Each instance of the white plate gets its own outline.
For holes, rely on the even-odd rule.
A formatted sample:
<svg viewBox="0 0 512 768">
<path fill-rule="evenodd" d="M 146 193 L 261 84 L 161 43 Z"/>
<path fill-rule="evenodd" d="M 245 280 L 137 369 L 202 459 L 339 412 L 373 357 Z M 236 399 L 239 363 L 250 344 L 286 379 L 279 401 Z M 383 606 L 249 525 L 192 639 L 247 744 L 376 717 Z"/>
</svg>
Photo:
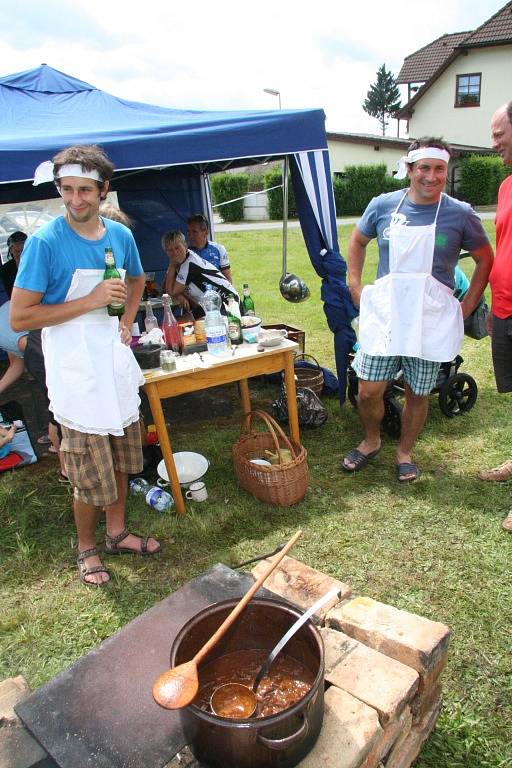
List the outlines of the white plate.
<svg viewBox="0 0 512 768">
<path fill-rule="evenodd" d="M 180 485 L 187 485 L 202 478 L 208 469 L 209 463 L 207 459 L 199 453 L 184 451 L 175 453 L 174 452 L 173 456 Z M 169 481 L 168 475 L 163 458 L 158 464 L 157 471 L 160 477 L 167 482 Z"/>
</svg>

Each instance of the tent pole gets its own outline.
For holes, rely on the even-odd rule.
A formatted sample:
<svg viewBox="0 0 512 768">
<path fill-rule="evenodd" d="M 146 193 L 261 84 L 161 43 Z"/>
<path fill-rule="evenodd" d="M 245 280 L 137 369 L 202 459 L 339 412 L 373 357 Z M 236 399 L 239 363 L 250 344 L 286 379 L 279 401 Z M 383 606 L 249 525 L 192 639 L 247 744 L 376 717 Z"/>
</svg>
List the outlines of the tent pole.
<svg viewBox="0 0 512 768">
<path fill-rule="evenodd" d="M 282 273 L 283 278 L 287 272 L 287 231 L 288 209 L 288 180 L 289 160 L 288 155 L 286 155 L 283 162 L 283 231 L 282 240 L 283 250 Z"/>
</svg>

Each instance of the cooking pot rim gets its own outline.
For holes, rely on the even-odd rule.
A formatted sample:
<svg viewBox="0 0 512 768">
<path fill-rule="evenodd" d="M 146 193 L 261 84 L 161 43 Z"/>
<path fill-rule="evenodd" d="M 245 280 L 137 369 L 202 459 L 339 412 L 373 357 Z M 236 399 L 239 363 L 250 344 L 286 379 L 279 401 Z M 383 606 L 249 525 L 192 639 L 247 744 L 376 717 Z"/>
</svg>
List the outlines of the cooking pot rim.
<svg viewBox="0 0 512 768">
<path fill-rule="evenodd" d="M 319 664 L 317 673 L 309 691 L 298 702 L 286 709 L 267 717 L 242 719 L 226 718 L 205 711 L 193 703 L 189 704 L 186 709 L 191 711 L 196 716 L 220 726 L 231 728 L 236 727 L 246 728 L 251 727 L 268 726 L 281 720 L 283 715 L 290 716 L 299 711 L 303 711 L 305 706 L 309 708 L 309 701 L 316 695 L 319 685 L 324 685 L 325 667 L 325 659 L 323 638 L 310 617 L 300 630 L 309 629 L 312 633 L 317 643 L 319 651 Z M 170 661 L 171 667 L 175 666 L 174 656 L 181 642 L 192 625 L 196 623 L 200 616 L 211 610 L 236 605 L 240 598 L 229 598 L 209 605 L 199 611 L 183 625 L 174 639 L 171 646 Z M 285 599 L 267 598 L 254 598 L 247 607 L 257 605 L 283 608 L 295 618 L 299 618 L 304 612 L 298 607 Z"/>
</svg>

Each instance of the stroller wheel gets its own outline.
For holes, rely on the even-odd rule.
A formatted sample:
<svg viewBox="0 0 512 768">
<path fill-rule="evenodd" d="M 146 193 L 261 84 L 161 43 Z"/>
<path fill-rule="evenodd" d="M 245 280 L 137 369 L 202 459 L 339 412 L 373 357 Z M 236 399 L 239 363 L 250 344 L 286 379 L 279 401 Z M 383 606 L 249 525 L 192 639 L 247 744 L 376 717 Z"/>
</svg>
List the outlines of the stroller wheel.
<svg viewBox="0 0 512 768">
<path fill-rule="evenodd" d="M 391 437 L 395 438 L 399 438 L 401 433 L 401 427 L 402 405 L 393 397 L 384 397 L 384 405 L 385 411 L 381 426 L 384 431 Z"/>
<path fill-rule="evenodd" d="M 478 389 L 476 382 L 469 374 L 455 374 L 448 379 L 441 387 L 439 391 L 439 406 L 442 413 L 449 418 L 460 415 L 472 409 L 477 399 Z"/>
</svg>

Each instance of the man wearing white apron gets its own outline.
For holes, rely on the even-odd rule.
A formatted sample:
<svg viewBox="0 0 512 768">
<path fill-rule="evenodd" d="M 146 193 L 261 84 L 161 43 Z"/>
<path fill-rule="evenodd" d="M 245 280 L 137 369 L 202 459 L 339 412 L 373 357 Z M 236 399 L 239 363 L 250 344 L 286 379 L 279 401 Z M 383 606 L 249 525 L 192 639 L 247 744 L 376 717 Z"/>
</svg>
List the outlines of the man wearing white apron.
<svg viewBox="0 0 512 768">
<path fill-rule="evenodd" d="M 396 453 L 396 474 L 400 483 L 410 482 L 419 478 L 420 470 L 412 458 L 413 446 L 425 423 L 428 407 L 428 395 L 435 385 L 441 362 L 453 360 L 459 351 L 463 340 L 463 321 L 475 308 L 486 285 L 493 260 L 493 252 L 480 220 L 470 206 L 444 194 L 450 156 L 449 146 L 440 139 L 426 137 L 412 142 L 407 156 L 402 159 L 396 178 L 409 177 L 410 185 L 407 189 L 381 195 L 371 201 L 351 236 L 348 252 L 348 275 L 350 292 L 355 305 L 360 306 L 359 347 L 353 365 L 359 379 L 358 410 L 365 433 L 363 441 L 345 456 L 340 467 L 347 472 L 358 471 L 377 455 L 381 447 L 380 424 L 385 411 L 383 397 L 389 381 L 402 369 L 405 383 L 405 402 L 403 410 L 401 434 Z M 476 264 L 469 288 L 461 304 L 453 295 L 455 268 L 461 249 L 468 249 Z M 376 283 L 362 288 L 362 275 L 367 246 L 372 238 L 378 238 L 379 261 Z"/>
<path fill-rule="evenodd" d="M 142 471 L 142 455 L 139 424 L 139 387 L 144 381 L 130 348 L 131 329 L 143 290 L 145 279 L 134 238 L 124 225 L 99 217 L 100 202 L 106 197 L 114 166 L 97 146 L 75 146 L 63 150 L 36 169 L 34 184 L 53 180 L 63 200 L 66 213 L 41 228 L 27 241 L 13 291 L 11 307 L 11 325 L 16 328 L 32 329 L 43 328 L 42 340 L 51 410 L 62 431 L 61 447 L 67 474 L 74 489 L 74 510 L 78 541 L 78 564 L 81 581 L 88 586 L 104 586 L 110 578 L 96 551 L 96 529 L 101 508 L 105 508 L 107 533 L 104 549 L 110 554 L 132 553 L 151 556 L 162 548 L 156 540 L 129 533 L 125 527 L 125 505 L 128 475 Z M 105 248 L 112 249 L 118 270 L 125 279 L 103 280 Z M 107 315 L 107 305 L 125 303 L 125 312 L 121 319 Z"/>
</svg>

